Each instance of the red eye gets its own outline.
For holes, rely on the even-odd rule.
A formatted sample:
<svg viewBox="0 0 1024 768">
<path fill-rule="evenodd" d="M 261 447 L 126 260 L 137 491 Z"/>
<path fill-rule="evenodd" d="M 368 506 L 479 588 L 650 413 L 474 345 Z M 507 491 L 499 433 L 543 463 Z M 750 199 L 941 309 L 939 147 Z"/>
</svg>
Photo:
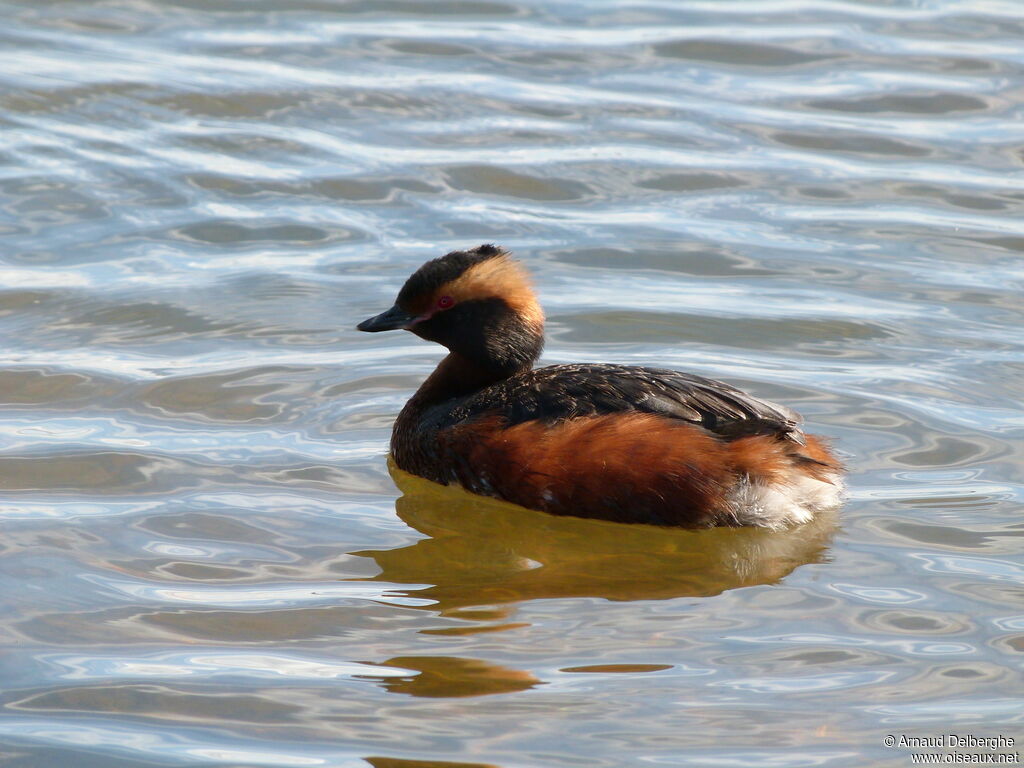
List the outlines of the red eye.
<svg viewBox="0 0 1024 768">
<path fill-rule="evenodd" d="M 437 302 L 437 306 L 441 309 L 448 309 L 454 305 L 454 299 L 450 296 L 445 295 L 439 298 Z"/>
</svg>

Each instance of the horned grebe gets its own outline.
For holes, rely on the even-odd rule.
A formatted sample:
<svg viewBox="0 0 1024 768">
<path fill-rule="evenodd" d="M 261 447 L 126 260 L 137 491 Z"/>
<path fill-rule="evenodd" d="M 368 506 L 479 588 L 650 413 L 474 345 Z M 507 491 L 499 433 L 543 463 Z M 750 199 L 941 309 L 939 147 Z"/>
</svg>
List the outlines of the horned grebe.
<svg viewBox="0 0 1024 768">
<path fill-rule="evenodd" d="M 790 409 L 750 396 L 724 383 L 671 370 L 608 364 L 574 364 L 532 368 L 542 350 L 544 317 L 524 268 L 499 246 L 483 245 L 468 251 L 455 251 L 422 265 L 406 282 L 392 308 L 359 324 L 358 330 L 372 332 L 403 329 L 448 348 L 449 353 L 403 408 L 394 426 L 390 449 L 397 466 L 413 474 L 550 513 L 615 521 L 696 528 L 751 525 L 780 528 L 809 521 L 817 511 L 838 506 L 842 497 L 842 467 L 820 438 L 802 433 L 799 416 Z"/>
</svg>

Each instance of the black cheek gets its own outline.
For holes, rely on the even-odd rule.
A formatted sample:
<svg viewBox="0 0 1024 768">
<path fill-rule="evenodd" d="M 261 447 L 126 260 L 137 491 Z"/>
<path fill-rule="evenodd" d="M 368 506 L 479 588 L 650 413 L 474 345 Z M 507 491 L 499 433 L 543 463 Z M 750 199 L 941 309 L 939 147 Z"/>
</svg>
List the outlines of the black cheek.
<svg viewBox="0 0 1024 768">
<path fill-rule="evenodd" d="M 415 324 L 410 330 L 416 335 L 426 340 L 446 345 L 451 338 L 452 328 L 451 318 L 447 316 L 449 313 L 438 313 L 428 319 Z"/>
</svg>

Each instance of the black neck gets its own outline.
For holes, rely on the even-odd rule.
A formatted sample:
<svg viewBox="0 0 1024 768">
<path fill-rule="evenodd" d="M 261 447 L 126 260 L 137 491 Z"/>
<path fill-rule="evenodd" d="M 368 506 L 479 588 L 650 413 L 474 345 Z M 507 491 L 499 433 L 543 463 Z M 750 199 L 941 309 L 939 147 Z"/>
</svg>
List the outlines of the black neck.
<svg viewBox="0 0 1024 768">
<path fill-rule="evenodd" d="M 532 368 L 533 358 L 514 365 L 490 365 L 472 360 L 454 351 L 444 358 L 434 371 L 419 388 L 408 405 L 417 408 L 424 408 L 450 399 L 467 396 L 514 375 L 528 371 Z"/>
</svg>

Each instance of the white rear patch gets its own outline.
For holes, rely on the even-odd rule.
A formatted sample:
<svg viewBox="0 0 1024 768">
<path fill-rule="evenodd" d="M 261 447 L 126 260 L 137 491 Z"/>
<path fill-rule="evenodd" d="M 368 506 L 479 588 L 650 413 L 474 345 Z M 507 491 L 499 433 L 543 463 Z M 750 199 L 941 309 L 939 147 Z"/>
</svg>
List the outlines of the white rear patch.
<svg viewBox="0 0 1024 768">
<path fill-rule="evenodd" d="M 781 529 L 809 522 L 818 512 L 838 507 L 843 501 L 844 485 L 838 474 L 830 474 L 827 481 L 819 480 L 794 470 L 785 481 L 766 484 L 753 483 L 748 479 L 742 480 L 730 499 L 729 510 L 738 525 L 752 525 L 774 529 Z"/>
</svg>

